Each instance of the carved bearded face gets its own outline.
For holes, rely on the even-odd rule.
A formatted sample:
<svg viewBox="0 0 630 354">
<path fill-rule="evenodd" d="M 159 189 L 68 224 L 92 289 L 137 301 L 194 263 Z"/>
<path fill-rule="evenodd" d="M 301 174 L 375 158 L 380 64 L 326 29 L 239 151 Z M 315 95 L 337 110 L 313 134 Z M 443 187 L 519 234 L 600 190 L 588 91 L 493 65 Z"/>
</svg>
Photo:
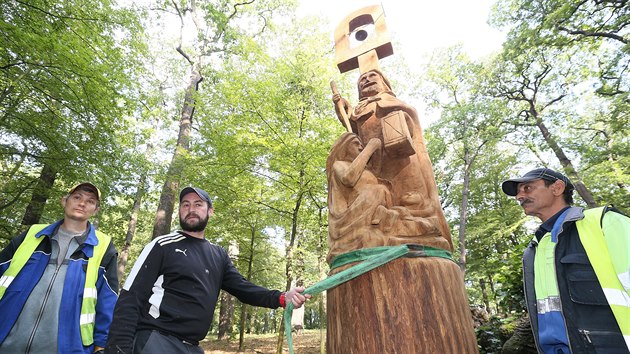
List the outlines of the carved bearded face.
<svg viewBox="0 0 630 354">
<path fill-rule="evenodd" d="M 387 86 L 384 81 L 384 80 L 380 74 L 374 71 L 368 71 L 360 76 L 358 82 L 358 87 L 359 93 L 361 98 L 370 97 L 382 92 L 389 90 Z"/>
</svg>

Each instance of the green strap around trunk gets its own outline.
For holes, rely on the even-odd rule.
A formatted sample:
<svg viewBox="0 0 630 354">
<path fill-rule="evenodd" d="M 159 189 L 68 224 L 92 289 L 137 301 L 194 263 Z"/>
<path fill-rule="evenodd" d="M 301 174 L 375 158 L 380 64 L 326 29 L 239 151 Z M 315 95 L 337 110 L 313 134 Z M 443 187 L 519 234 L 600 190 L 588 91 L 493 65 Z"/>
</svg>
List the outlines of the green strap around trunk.
<svg viewBox="0 0 630 354">
<path fill-rule="evenodd" d="M 332 288 L 359 276 L 371 270 L 403 256 L 414 257 L 440 257 L 452 260 L 450 252 L 444 250 L 426 246 L 414 245 L 401 245 L 399 246 L 390 246 L 360 249 L 347 253 L 335 257 L 331 263 L 331 270 L 353 262 L 363 261 L 362 262 L 329 277 L 304 290 L 303 294 L 315 295 Z M 291 327 L 291 319 L 294 306 L 292 302 L 287 302 L 284 314 L 285 333 L 290 354 L 294 354 Z"/>
</svg>

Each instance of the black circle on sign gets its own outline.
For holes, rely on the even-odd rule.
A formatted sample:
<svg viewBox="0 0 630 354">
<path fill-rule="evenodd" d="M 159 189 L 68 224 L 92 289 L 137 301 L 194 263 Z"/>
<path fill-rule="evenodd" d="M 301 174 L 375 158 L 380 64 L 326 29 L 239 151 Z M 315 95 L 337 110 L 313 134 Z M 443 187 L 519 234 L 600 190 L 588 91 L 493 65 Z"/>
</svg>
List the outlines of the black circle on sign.
<svg viewBox="0 0 630 354">
<path fill-rule="evenodd" d="M 355 33 L 355 39 L 357 39 L 359 41 L 364 41 L 368 36 L 368 32 L 364 30 L 360 30 Z"/>
</svg>

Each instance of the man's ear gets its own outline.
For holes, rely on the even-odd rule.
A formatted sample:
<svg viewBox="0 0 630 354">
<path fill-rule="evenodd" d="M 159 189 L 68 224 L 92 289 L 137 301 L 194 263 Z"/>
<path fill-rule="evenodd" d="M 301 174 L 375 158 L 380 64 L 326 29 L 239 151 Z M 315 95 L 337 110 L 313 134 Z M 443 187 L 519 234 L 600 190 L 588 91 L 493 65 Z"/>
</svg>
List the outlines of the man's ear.
<svg viewBox="0 0 630 354">
<path fill-rule="evenodd" d="M 560 180 L 556 180 L 551 186 L 552 188 L 552 192 L 555 196 L 559 196 L 563 194 L 566 187 L 565 183 L 564 182 Z"/>
<path fill-rule="evenodd" d="M 65 208 L 65 207 L 67 200 L 68 196 L 66 195 L 67 196 L 63 196 L 60 200 L 60 202 L 63 208 Z"/>
<path fill-rule="evenodd" d="M 213 216 L 214 212 L 213 206 L 212 208 L 211 206 L 208 210 L 208 217 L 209 217 Z"/>
</svg>

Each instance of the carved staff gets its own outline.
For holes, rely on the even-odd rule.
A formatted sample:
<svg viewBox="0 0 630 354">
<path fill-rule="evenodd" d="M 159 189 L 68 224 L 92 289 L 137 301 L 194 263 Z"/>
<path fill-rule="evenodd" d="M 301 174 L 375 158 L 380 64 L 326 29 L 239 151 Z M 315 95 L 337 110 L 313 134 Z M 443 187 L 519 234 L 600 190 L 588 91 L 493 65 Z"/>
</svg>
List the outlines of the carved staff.
<svg viewBox="0 0 630 354">
<path fill-rule="evenodd" d="M 341 100 L 337 100 L 336 104 L 341 115 L 345 126 L 348 132 L 352 132 L 352 128 L 351 128 L 348 116 L 346 111 Z M 339 93 L 335 84 L 334 80 L 330 80 L 330 85 L 333 95 L 338 95 Z"/>
</svg>

